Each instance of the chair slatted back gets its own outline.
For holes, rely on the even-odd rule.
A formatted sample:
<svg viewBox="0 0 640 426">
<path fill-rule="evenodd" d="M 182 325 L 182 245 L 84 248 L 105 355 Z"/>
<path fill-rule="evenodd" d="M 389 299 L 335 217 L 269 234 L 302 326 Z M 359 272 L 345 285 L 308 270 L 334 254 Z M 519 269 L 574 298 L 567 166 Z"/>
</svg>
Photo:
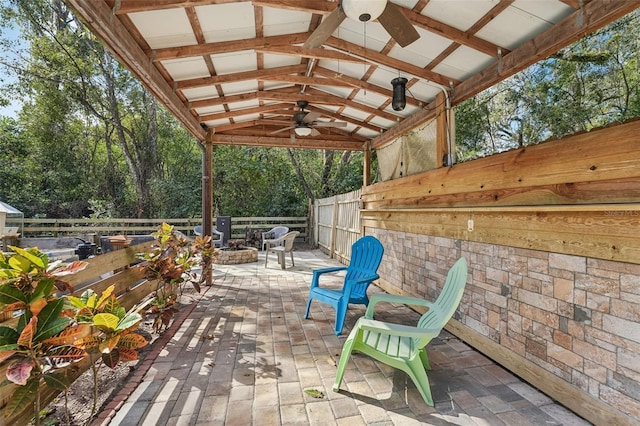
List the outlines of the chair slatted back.
<svg viewBox="0 0 640 426">
<path fill-rule="evenodd" d="M 454 314 L 462 298 L 466 284 L 467 278 L 467 262 L 465 258 L 461 257 L 448 272 L 446 280 L 442 290 L 432 307 L 424 314 L 423 314 L 418 322 L 417 326 L 422 328 L 437 329 L 442 329 Z M 417 347 L 420 347 L 419 340 L 421 339 L 416 339 L 415 343 Z"/>
<path fill-rule="evenodd" d="M 375 274 L 381 262 L 384 251 L 382 244 L 378 239 L 372 236 L 364 236 L 356 241 L 352 246 L 350 263 L 347 269 L 345 280 L 357 280 Z M 351 297 L 364 297 L 369 283 L 356 285 L 351 293 Z"/>
</svg>

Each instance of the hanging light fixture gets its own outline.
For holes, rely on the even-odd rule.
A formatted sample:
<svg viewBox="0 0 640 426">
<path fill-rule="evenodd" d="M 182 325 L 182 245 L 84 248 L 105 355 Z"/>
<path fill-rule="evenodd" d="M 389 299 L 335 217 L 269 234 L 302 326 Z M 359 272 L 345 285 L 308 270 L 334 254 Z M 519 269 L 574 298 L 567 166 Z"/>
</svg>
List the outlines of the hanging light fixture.
<svg viewBox="0 0 640 426">
<path fill-rule="evenodd" d="M 296 135 L 301 136 L 309 136 L 311 133 L 312 129 L 306 125 L 301 125 L 294 128 Z"/>
<path fill-rule="evenodd" d="M 408 81 L 405 77 L 395 77 L 391 82 L 393 88 L 392 107 L 395 111 L 401 111 L 405 108 L 406 104 L 406 85 Z"/>
<path fill-rule="evenodd" d="M 378 18 L 384 11 L 388 0 L 343 0 L 341 3 L 342 8 L 346 16 L 352 19 L 364 22 L 372 21 Z"/>
</svg>

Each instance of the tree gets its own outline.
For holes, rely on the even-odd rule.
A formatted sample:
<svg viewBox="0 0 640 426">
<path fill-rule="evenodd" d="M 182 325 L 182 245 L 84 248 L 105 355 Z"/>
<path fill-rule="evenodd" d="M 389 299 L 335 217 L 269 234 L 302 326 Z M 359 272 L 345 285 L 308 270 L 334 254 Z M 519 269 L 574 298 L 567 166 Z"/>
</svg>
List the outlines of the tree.
<svg viewBox="0 0 640 426">
<path fill-rule="evenodd" d="M 107 166 L 103 168 L 106 193 L 116 200 L 123 195 L 122 178 L 118 173 L 121 160 L 126 165 L 127 177 L 135 194 L 133 206 L 127 207 L 126 199 L 120 199 L 120 214 L 144 217 L 152 214 L 151 183 L 159 172 L 159 163 L 157 155 L 158 136 L 157 101 L 144 90 L 136 79 L 117 62 L 71 13 L 61 1 L 22 0 L 13 2 L 14 17 L 25 27 L 30 49 L 29 61 L 11 64 L 18 71 L 19 83 L 13 87 L 30 100 L 33 107 L 43 104 L 42 116 L 49 115 L 52 132 L 57 124 L 67 131 L 66 123 L 79 116 L 86 119 L 85 129 L 101 128 L 100 136 L 104 138 L 104 158 L 93 160 L 105 160 Z M 56 144 L 61 150 L 67 149 L 78 150 L 91 144 L 81 133 L 72 143 Z M 43 141 L 52 135 L 41 134 L 39 139 Z M 86 192 L 75 200 L 87 200 Z M 68 168 L 79 163 L 75 161 L 66 163 Z"/>
<path fill-rule="evenodd" d="M 358 189 L 362 186 L 362 178 L 363 160 L 361 154 L 354 154 L 350 151 L 343 151 L 339 156 L 337 151 L 329 150 L 301 150 L 295 151 L 289 148 L 287 151 L 291 162 L 309 200 L 313 200 Z"/>
<path fill-rule="evenodd" d="M 536 64 L 456 107 L 457 138 L 459 150 L 459 158 L 470 159 L 532 144 L 551 138 L 556 138 L 637 117 L 640 113 L 640 41 L 636 35 L 640 29 L 640 12 L 636 11 L 566 48 L 549 58 Z"/>
</svg>

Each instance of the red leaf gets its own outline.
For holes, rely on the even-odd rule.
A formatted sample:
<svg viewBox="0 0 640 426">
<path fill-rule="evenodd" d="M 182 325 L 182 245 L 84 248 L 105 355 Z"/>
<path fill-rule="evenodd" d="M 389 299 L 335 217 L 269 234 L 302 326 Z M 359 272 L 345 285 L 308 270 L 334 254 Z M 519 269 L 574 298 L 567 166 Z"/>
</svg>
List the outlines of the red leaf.
<svg viewBox="0 0 640 426">
<path fill-rule="evenodd" d="M 136 333 L 132 333 L 121 337 L 118 343 L 118 346 L 120 349 L 125 348 L 129 348 L 134 349 L 141 348 L 147 345 L 148 341 L 144 337 Z"/>
<path fill-rule="evenodd" d="M 62 331 L 59 335 L 46 339 L 41 343 L 53 346 L 62 345 L 70 345 L 74 344 L 78 340 L 84 338 L 90 335 L 91 331 L 91 326 L 88 324 L 79 324 L 73 327 L 69 327 Z"/>
<path fill-rule="evenodd" d="M 13 362 L 7 367 L 6 376 L 8 380 L 21 386 L 26 385 L 29 378 L 32 370 L 35 365 L 35 360 L 28 358 L 22 358 Z"/>
<path fill-rule="evenodd" d="M 17 311 L 18 310 L 24 309 L 26 308 L 26 304 L 23 302 L 16 302 L 5 306 L 4 311 L 9 312 Z"/>
<path fill-rule="evenodd" d="M 30 348 L 32 347 L 33 339 L 36 331 L 37 323 L 37 317 L 33 316 L 23 330 L 17 342 L 18 345 L 23 346 Z"/>
<path fill-rule="evenodd" d="M 138 359 L 138 354 L 136 350 L 134 349 L 119 347 L 119 353 L 121 362 L 122 361 L 134 361 Z"/>
<path fill-rule="evenodd" d="M 75 261 L 67 265 L 59 267 L 52 271 L 51 275 L 59 277 L 74 274 L 83 270 L 88 266 L 88 262 L 84 261 Z"/>
<path fill-rule="evenodd" d="M 120 360 L 120 356 L 119 349 L 115 348 L 108 353 L 103 353 L 102 356 L 102 361 L 103 361 L 105 365 L 112 369 L 116 367 L 116 366 Z"/>
</svg>

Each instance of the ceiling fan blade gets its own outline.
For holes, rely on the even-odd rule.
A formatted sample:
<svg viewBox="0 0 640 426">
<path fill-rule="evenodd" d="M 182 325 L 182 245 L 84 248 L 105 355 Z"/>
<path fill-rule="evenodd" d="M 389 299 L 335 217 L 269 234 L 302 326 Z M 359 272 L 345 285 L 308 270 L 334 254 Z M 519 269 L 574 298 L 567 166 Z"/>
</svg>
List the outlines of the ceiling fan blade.
<svg viewBox="0 0 640 426">
<path fill-rule="evenodd" d="M 315 127 L 346 127 L 348 123 L 344 122 L 317 122 L 312 125 Z"/>
<path fill-rule="evenodd" d="M 304 43 L 303 48 L 308 49 L 320 47 L 333 33 L 346 18 L 346 15 L 339 5 L 334 11 L 324 18 L 320 24 Z"/>
<path fill-rule="evenodd" d="M 387 2 L 386 6 L 382 14 L 378 18 L 379 22 L 391 36 L 401 47 L 405 47 L 418 39 L 420 36 L 414 27 L 412 23 L 408 20 L 397 6 L 391 2 Z"/>
<path fill-rule="evenodd" d="M 269 133 L 269 135 L 273 135 L 278 133 L 292 129 L 293 129 L 297 126 L 293 125 L 295 126 L 291 126 L 274 131 Z"/>
<path fill-rule="evenodd" d="M 321 114 L 317 112 L 312 112 L 314 111 L 310 112 L 307 112 L 302 121 L 305 123 L 311 123 L 321 116 Z"/>
<path fill-rule="evenodd" d="M 313 128 L 311 130 L 310 136 L 318 136 L 322 134 L 317 130 Z"/>
</svg>

